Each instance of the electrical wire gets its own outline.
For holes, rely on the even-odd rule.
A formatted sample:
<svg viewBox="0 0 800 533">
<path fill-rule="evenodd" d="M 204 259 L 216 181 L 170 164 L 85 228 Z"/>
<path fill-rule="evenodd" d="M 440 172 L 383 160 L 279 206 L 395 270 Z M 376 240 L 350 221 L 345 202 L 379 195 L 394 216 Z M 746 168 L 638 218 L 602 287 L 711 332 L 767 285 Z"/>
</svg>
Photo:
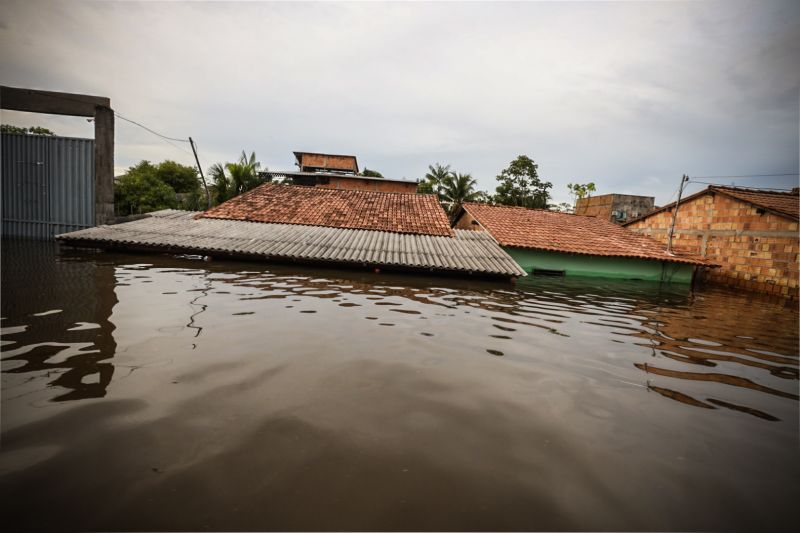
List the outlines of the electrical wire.
<svg viewBox="0 0 800 533">
<path fill-rule="evenodd" d="M 191 142 L 187 139 L 175 138 L 171 137 L 161 134 L 142 124 L 133 120 L 127 118 L 123 116 L 115 111 L 114 114 L 117 117 L 121 119 L 136 125 L 146 130 L 155 135 L 167 140 L 170 140 L 180 142 L 184 142 L 188 143 Z"/>
<path fill-rule="evenodd" d="M 731 187 L 731 184 L 717 183 L 701 181 L 691 180 L 687 183 L 692 183 L 708 185 L 712 185 L 724 187 Z M 764 190 L 787 191 L 793 190 L 790 188 L 776 188 L 762 187 L 760 186 L 756 189 Z M 745 186 L 741 188 L 746 188 Z"/>
<path fill-rule="evenodd" d="M 725 176 L 727 175 L 711 176 L 693 176 L 690 178 L 711 179 L 717 179 L 740 178 L 767 177 L 794 176 L 798 176 L 798 173 L 777 173 L 773 174 L 763 174 L 741 175 L 733 175 Z"/>
</svg>

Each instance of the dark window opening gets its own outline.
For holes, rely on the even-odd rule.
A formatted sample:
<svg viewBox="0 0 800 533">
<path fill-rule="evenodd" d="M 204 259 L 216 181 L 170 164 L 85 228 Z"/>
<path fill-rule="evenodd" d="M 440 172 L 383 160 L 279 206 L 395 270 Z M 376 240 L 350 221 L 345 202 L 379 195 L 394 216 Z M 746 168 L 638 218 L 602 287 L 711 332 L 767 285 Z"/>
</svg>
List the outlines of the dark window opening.
<svg viewBox="0 0 800 533">
<path fill-rule="evenodd" d="M 543 269 L 534 267 L 531 272 L 533 275 L 550 276 L 565 276 L 565 270 Z"/>
</svg>

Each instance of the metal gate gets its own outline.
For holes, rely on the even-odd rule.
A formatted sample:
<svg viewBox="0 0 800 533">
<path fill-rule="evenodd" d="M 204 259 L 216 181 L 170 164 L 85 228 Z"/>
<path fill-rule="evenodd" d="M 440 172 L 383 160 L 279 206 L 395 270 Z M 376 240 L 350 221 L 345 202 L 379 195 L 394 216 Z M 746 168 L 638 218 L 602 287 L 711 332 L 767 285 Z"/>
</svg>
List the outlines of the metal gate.
<svg viewBox="0 0 800 533">
<path fill-rule="evenodd" d="M 2 237 L 21 237 L 37 239 L 51 239 L 57 234 L 94 226 L 95 210 L 94 169 L 94 141 L 90 139 L 3 133 L 0 157 L 2 161 Z"/>
</svg>

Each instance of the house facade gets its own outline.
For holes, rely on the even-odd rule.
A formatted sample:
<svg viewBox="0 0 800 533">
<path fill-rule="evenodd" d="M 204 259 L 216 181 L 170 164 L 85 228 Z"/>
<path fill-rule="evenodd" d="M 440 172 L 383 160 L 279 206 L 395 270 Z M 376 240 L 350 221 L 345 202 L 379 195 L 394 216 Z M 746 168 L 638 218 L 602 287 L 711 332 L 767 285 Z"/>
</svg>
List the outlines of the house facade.
<svg viewBox="0 0 800 533">
<path fill-rule="evenodd" d="M 800 198 L 797 188 L 790 192 L 711 186 L 682 200 L 675 218 L 673 245 L 674 250 L 695 254 L 719 264 L 721 268 L 703 272 L 703 278 L 708 282 L 797 299 L 798 290 L 800 238 L 798 232 L 798 217 L 800 210 Z M 674 202 L 626 224 L 626 228 L 666 243 L 675 208 Z"/>
<path fill-rule="evenodd" d="M 712 266 L 710 262 L 689 253 L 667 254 L 663 245 L 648 237 L 630 231 L 605 219 L 541 210 L 473 203 L 466 203 L 456 214 L 454 227 L 458 229 L 488 232 L 527 273 L 657 281 L 662 282 L 691 283 L 697 267 Z"/>
</svg>

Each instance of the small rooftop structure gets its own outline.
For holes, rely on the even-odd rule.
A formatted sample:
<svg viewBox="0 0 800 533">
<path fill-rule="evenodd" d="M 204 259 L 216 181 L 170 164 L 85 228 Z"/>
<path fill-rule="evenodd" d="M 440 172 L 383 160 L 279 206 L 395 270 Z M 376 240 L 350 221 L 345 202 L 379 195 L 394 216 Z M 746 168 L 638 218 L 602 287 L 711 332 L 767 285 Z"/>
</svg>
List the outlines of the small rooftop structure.
<svg viewBox="0 0 800 533">
<path fill-rule="evenodd" d="M 355 156 L 349 155 L 327 154 L 295 151 L 296 164 L 299 168 L 301 172 L 337 172 L 355 174 L 359 172 L 357 161 Z"/>
<path fill-rule="evenodd" d="M 714 266 L 708 261 L 695 255 L 682 253 L 668 254 L 664 245 L 653 239 L 630 231 L 600 218 L 518 207 L 502 206 L 474 203 L 466 203 L 456 215 L 456 228 L 486 231 L 527 271 L 537 273 L 677 281 L 691 282 L 695 266 Z"/>
<path fill-rule="evenodd" d="M 577 199 L 575 206 L 575 214 L 596 217 L 616 223 L 623 223 L 628 220 L 638 217 L 654 209 L 654 197 L 622 194 L 606 194 Z"/>
<path fill-rule="evenodd" d="M 234 198 L 199 215 L 203 218 L 209 218 L 271 223 L 296 224 L 429 235 L 454 236 L 447 217 L 435 195 L 390 193 L 356 190 L 340 190 L 267 183 Z"/>
</svg>

